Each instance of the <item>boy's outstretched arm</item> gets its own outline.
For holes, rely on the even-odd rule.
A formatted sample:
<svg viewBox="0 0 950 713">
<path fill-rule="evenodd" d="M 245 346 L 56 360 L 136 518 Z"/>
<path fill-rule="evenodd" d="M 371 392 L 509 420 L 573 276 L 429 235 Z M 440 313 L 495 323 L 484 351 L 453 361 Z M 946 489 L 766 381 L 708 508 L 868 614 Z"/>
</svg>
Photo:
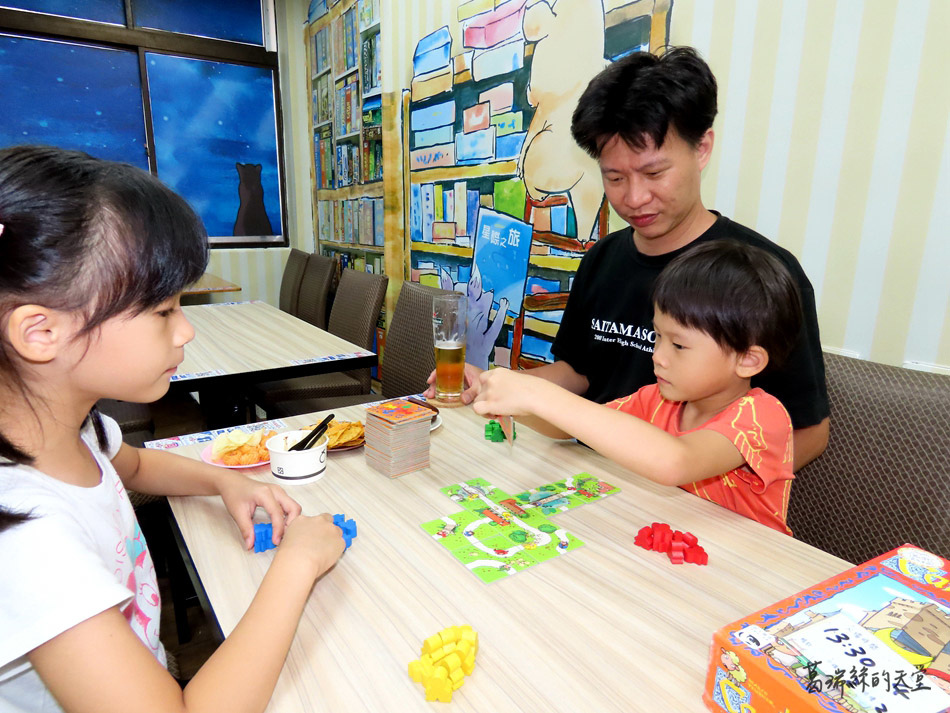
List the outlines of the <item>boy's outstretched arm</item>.
<svg viewBox="0 0 950 713">
<path fill-rule="evenodd" d="M 502 369 L 497 369 L 481 374 L 481 390 L 472 408 L 484 416 L 511 415 L 543 434 L 558 437 L 574 437 L 626 468 L 657 483 L 674 486 L 686 484 L 725 473 L 744 464 L 744 458 L 726 436 L 712 431 L 699 431 L 676 437 L 641 419 L 580 397 L 546 380 L 531 376 L 529 372 L 518 372 Z"/>
<path fill-rule="evenodd" d="M 544 365 L 531 369 L 532 376 L 550 381 L 575 394 L 583 394 L 589 389 L 589 383 L 588 378 L 575 370 L 567 361 L 557 360 L 552 363 Z M 464 390 L 461 396 L 461 400 L 465 405 L 473 402 L 479 393 L 481 386 L 480 376 L 485 370 L 465 362 L 464 369 Z M 426 398 L 435 398 L 435 385 L 436 373 L 433 369 L 427 380 L 428 387 L 424 394 Z"/>
</svg>

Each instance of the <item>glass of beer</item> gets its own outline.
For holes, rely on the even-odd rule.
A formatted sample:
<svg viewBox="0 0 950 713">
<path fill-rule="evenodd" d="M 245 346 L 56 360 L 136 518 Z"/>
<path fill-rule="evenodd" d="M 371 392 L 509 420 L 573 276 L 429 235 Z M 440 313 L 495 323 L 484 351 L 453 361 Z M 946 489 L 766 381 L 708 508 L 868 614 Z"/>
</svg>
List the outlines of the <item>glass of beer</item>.
<svg viewBox="0 0 950 713">
<path fill-rule="evenodd" d="M 467 323 L 467 295 L 457 294 L 433 297 L 433 332 L 435 351 L 436 375 L 436 399 L 443 401 L 458 401 L 464 388 L 463 377 Z"/>
</svg>

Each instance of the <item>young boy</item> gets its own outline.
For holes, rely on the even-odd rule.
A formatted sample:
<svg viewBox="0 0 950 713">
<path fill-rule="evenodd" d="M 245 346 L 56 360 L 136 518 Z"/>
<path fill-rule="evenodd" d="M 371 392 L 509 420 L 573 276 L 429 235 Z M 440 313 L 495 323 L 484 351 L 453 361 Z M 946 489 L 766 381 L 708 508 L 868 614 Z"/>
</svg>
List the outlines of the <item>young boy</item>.
<svg viewBox="0 0 950 713">
<path fill-rule="evenodd" d="M 671 262 L 662 272 L 654 287 L 654 335 L 653 362 L 657 383 L 601 406 L 529 373 L 497 369 L 481 374 L 481 390 L 473 405 L 479 415 L 519 415 L 526 424 L 554 438 L 574 437 L 627 468 L 658 483 L 678 486 L 789 535 L 785 520 L 792 477 L 792 427 L 787 411 L 776 398 L 749 384 L 753 376 L 782 362 L 794 345 L 801 323 L 801 303 L 795 280 L 775 257 L 756 247 L 732 241 L 715 241 L 695 246 Z"/>
</svg>

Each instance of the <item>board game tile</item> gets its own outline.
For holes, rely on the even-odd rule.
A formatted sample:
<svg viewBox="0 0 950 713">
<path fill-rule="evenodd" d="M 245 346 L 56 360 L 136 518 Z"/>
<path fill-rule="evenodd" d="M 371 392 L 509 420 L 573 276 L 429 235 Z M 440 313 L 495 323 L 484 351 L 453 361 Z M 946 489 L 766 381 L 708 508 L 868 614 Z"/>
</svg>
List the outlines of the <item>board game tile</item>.
<svg viewBox="0 0 950 713">
<path fill-rule="evenodd" d="M 480 497 L 464 490 L 461 484 L 455 484 L 441 488 L 440 491 L 462 507 L 471 510 L 482 510 L 487 507 L 484 500 L 497 504 L 499 500 L 507 499 L 511 497 L 508 493 L 496 488 L 483 479 L 477 478 L 464 483 L 476 492 L 481 491 L 485 494 Z"/>
<path fill-rule="evenodd" d="M 451 555 L 480 579 L 485 582 L 490 582 L 506 578 L 535 565 L 539 562 L 533 554 L 527 551 L 523 550 L 504 556 L 487 553 L 480 549 L 470 545 L 451 552 Z M 478 562 L 478 566 L 472 567 L 468 565 Z M 495 544 L 504 544 L 502 541 Z"/>
<path fill-rule="evenodd" d="M 467 542 L 462 533 L 467 526 L 484 517 L 468 509 L 421 524 L 422 529 L 440 543 L 445 548 L 451 550 L 464 546 Z M 446 517 L 452 523 L 446 523 Z"/>
</svg>

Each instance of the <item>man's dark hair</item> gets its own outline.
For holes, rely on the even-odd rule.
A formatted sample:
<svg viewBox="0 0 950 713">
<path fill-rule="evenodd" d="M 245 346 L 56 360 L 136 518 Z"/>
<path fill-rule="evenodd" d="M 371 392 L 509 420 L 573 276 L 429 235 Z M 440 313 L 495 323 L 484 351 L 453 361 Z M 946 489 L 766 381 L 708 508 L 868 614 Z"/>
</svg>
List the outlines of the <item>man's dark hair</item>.
<svg viewBox="0 0 950 713">
<path fill-rule="evenodd" d="M 646 52 L 635 52 L 612 63 L 593 78 L 580 98 L 573 114 L 571 132 L 577 144 L 594 158 L 599 158 L 604 145 L 617 135 L 633 149 L 641 150 L 646 147 L 648 137 L 657 148 L 662 145 L 671 126 L 686 142 L 695 148 L 712 124 L 717 112 L 717 83 L 709 67 L 692 47 L 676 47 L 659 56 Z"/>
<path fill-rule="evenodd" d="M 677 257 L 662 271 L 655 283 L 653 297 L 654 307 L 684 326 L 702 331 L 715 340 L 722 348 L 741 353 L 756 345 L 762 347 L 769 355 L 768 369 L 777 366 L 785 360 L 797 341 L 802 323 L 801 300 L 796 282 L 784 265 L 775 257 L 761 248 L 730 240 L 718 240 L 698 244 Z"/>
</svg>

